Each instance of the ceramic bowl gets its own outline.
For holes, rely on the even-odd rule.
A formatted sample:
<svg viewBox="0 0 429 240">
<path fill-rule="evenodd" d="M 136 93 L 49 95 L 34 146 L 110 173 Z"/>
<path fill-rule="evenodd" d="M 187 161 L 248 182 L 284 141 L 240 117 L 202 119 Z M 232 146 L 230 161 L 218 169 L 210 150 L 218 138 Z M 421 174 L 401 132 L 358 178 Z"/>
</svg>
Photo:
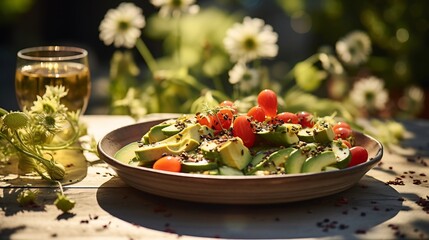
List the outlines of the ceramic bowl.
<svg viewBox="0 0 429 240">
<path fill-rule="evenodd" d="M 365 147 L 369 153 L 369 158 L 366 162 L 356 166 L 334 171 L 315 173 L 281 175 L 259 176 L 225 176 L 167 172 L 143 167 L 131 166 L 114 158 L 116 152 L 129 143 L 137 141 L 153 126 L 166 119 L 152 121 L 134 124 L 119 128 L 110 132 L 100 140 L 97 147 L 101 159 L 114 169 L 119 177 L 127 184 L 139 190 L 164 197 L 189 201 L 198 202 L 224 204 L 263 204 L 292 202 L 316 198 L 329 195 L 343 191 L 353 186 L 373 167 L 381 160 L 383 153 L 383 147 L 381 143 L 370 136 L 357 132 L 353 132 L 356 140 L 356 144 Z"/>
</svg>

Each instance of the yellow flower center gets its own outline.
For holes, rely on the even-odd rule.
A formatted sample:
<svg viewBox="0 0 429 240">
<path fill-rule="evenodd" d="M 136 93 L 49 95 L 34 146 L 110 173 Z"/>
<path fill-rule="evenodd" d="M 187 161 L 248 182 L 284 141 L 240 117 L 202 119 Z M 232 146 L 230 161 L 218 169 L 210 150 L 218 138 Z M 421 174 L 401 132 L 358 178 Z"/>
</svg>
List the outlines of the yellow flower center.
<svg viewBox="0 0 429 240">
<path fill-rule="evenodd" d="M 118 27 L 119 31 L 125 31 L 129 29 L 130 25 L 131 24 L 127 21 L 121 20 L 123 21 L 119 21 L 118 23 Z"/>
<path fill-rule="evenodd" d="M 171 0 L 171 5 L 176 8 L 181 7 L 182 3 L 182 0 Z"/>
<path fill-rule="evenodd" d="M 370 103 L 374 102 L 375 98 L 375 96 L 374 92 L 371 92 L 369 91 L 365 93 L 365 98 L 368 103 Z"/>
<path fill-rule="evenodd" d="M 44 119 L 45 124 L 50 127 L 55 127 L 55 125 L 56 121 L 54 117 L 50 116 L 46 116 Z"/>
<path fill-rule="evenodd" d="M 247 37 L 245 40 L 244 38 L 243 45 L 246 50 L 254 50 L 256 48 L 257 44 L 254 38 L 252 37 Z"/>
</svg>

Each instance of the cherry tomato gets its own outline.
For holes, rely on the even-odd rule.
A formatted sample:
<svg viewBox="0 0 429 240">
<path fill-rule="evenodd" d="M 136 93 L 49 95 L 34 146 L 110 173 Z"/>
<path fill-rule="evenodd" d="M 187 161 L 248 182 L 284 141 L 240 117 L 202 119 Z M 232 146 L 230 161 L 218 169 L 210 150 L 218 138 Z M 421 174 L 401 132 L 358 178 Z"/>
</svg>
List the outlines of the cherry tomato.
<svg viewBox="0 0 429 240">
<path fill-rule="evenodd" d="M 206 126 L 210 128 L 212 127 L 212 119 L 211 117 L 204 114 L 203 114 L 200 113 L 196 115 L 197 121 L 200 125 L 202 125 Z"/>
<path fill-rule="evenodd" d="M 352 130 L 348 129 L 349 128 L 345 128 L 339 127 L 341 128 L 337 128 L 333 129 L 335 134 L 334 140 L 335 139 L 345 139 L 349 138 L 352 134 Z"/>
<path fill-rule="evenodd" d="M 224 109 L 220 109 L 213 118 L 213 128 L 216 130 L 225 130 L 229 129 L 233 121 L 233 110 L 232 110 L 228 108 L 222 108 Z"/>
<path fill-rule="evenodd" d="M 350 148 L 351 156 L 351 160 L 348 167 L 357 165 L 367 161 L 368 157 L 368 151 L 364 148 L 360 146 L 357 146 Z"/>
<path fill-rule="evenodd" d="M 335 129 L 341 128 L 345 128 L 351 130 L 351 127 L 348 123 L 344 122 L 339 122 L 337 123 L 332 127 L 335 132 Z"/>
<path fill-rule="evenodd" d="M 256 135 L 253 131 L 251 124 L 251 119 L 247 116 L 241 115 L 236 118 L 233 123 L 233 135 L 237 137 L 241 138 L 245 146 L 249 148 L 253 146 L 255 142 L 256 136 Z"/>
<path fill-rule="evenodd" d="M 271 117 L 275 117 L 277 113 L 277 104 L 278 106 L 277 100 L 277 96 L 275 92 L 271 90 L 267 89 L 265 89 L 258 94 L 257 100 L 258 104 L 265 112 L 266 116 Z"/>
<path fill-rule="evenodd" d="M 289 112 L 284 112 L 277 114 L 275 118 L 276 122 L 283 123 L 291 123 L 295 124 L 299 123 L 299 119 L 297 115 L 293 113 Z"/>
<path fill-rule="evenodd" d="M 231 108 L 229 109 L 233 110 L 233 113 L 236 114 L 238 113 L 238 111 L 236 107 L 232 101 L 226 100 L 222 102 L 218 105 L 221 107 Z"/>
<path fill-rule="evenodd" d="M 167 171 L 176 172 L 180 172 L 181 170 L 181 162 L 179 157 L 175 156 L 166 156 L 159 159 L 154 163 L 153 168 L 154 169 Z"/>
<path fill-rule="evenodd" d="M 299 120 L 299 122 L 303 128 L 312 128 L 314 125 L 313 119 L 313 115 L 308 112 L 303 111 L 296 113 L 296 114 Z"/>
<path fill-rule="evenodd" d="M 350 149 L 352 147 L 350 142 L 347 140 L 341 139 L 342 143 L 348 147 Z"/>
<path fill-rule="evenodd" d="M 253 119 L 258 122 L 263 122 L 265 119 L 265 111 L 261 108 L 263 107 L 258 106 L 254 106 L 248 111 L 247 116 L 251 117 Z"/>
</svg>

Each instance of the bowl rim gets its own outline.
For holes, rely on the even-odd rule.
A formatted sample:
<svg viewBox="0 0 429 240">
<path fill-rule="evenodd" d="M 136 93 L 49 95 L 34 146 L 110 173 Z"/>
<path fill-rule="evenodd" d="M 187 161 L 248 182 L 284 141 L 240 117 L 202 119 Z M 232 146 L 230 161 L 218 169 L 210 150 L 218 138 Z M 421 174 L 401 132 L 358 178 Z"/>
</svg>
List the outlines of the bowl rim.
<svg viewBox="0 0 429 240">
<path fill-rule="evenodd" d="M 174 177 L 181 177 L 201 179 L 209 179 L 213 181 L 220 180 L 258 180 L 267 179 L 271 180 L 276 179 L 309 177 L 316 176 L 344 174 L 358 171 L 367 167 L 365 173 L 371 169 L 374 165 L 382 159 L 384 149 L 382 143 L 370 135 L 357 131 L 353 130 L 353 133 L 368 138 L 377 144 L 378 148 L 375 156 L 369 158 L 366 162 L 350 167 L 333 171 L 310 173 L 283 174 L 281 175 L 266 175 L 262 176 L 252 175 L 235 176 L 217 175 L 212 175 L 196 174 L 180 172 L 172 172 L 154 169 L 146 167 L 135 166 L 124 163 L 116 159 L 112 156 L 106 153 L 105 149 L 103 149 L 103 144 L 107 141 L 111 140 L 111 135 L 126 128 L 131 128 L 145 124 L 155 124 L 172 118 L 165 119 L 160 119 L 136 123 L 120 127 L 111 131 L 102 137 L 102 138 L 97 144 L 97 149 L 100 159 L 104 161 L 113 168 L 129 169 L 134 171 L 138 170 L 139 171 L 148 172 L 153 174 L 166 175 Z M 126 144 L 129 144 L 137 140 L 131 140 Z"/>
</svg>

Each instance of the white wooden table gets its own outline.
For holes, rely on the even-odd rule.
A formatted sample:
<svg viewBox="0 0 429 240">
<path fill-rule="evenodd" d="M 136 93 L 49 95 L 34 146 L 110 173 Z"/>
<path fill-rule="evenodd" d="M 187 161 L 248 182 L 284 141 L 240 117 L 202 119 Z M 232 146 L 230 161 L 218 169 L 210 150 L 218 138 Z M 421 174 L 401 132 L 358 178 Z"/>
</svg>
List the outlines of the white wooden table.
<svg viewBox="0 0 429 240">
<path fill-rule="evenodd" d="M 246 206 L 216 205 L 192 203 L 163 198 L 145 193 L 132 188 L 123 183 L 105 163 L 99 161 L 87 162 L 86 176 L 81 181 L 65 186 L 65 194 L 78 203 L 70 213 L 64 215 L 52 204 L 56 197 L 55 187 L 34 186 L 40 191 L 37 206 L 20 207 L 16 201 L 17 195 L 24 187 L 4 186 L 0 188 L 0 239 L 187 239 L 216 238 L 240 239 L 254 238 L 273 239 L 295 238 L 304 239 L 324 238 L 349 239 L 393 239 L 397 238 L 416 239 L 429 239 L 429 233 L 429 167 L 429 121 L 410 121 L 405 124 L 416 135 L 403 143 L 413 154 L 409 156 L 403 156 L 385 151 L 381 164 L 373 169 L 355 186 L 348 190 L 331 196 L 305 201 L 285 204 Z M 99 139 L 108 132 L 121 126 L 133 123 L 131 118 L 124 116 L 84 116 L 83 120 L 89 125 L 89 132 Z M 142 121 L 160 117 L 157 115 L 150 115 Z"/>
</svg>

